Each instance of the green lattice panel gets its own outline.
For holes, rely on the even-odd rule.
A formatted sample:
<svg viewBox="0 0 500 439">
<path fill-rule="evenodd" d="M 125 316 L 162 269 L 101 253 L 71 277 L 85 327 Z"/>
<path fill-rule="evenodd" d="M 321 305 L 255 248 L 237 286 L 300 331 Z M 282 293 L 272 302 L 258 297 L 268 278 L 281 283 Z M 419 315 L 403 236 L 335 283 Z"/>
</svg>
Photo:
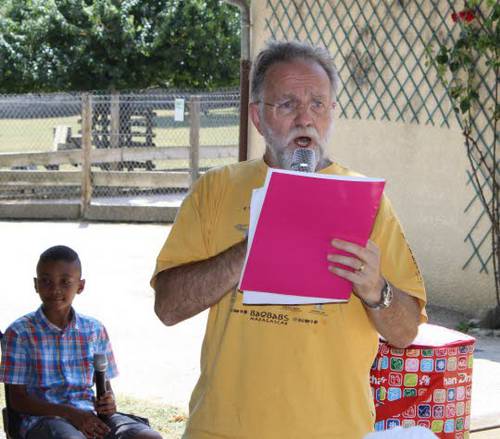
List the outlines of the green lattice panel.
<svg viewBox="0 0 500 439">
<path fill-rule="evenodd" d="M 352 119 L 370 119 L 434 125 L 446 127 L 458 124 L 447 93 L 441 84 L 433 67 L 428 66 L 425 48 L 437 37 L 441 39 L 448 35 L 456 35 L 459 30 L 450 19 L 452 7 L 459 8 L 458 2 L 448 0 L 398 1 L 350 0 L 268 0 L 266 24 L 270 37 L 282 40 L 296 39 L 326 46 L 333 54 L 343 85 L 338 96 L 341 117 Z M 480 204 L 475 183 L 469 171 L 467 186 L 471 188 L 473 196 L 465 211 L 467 215 L 478 215 L 465 239 L 470 246 L 471 253 L 464 265 L 464 270 L 473 261 L 479 262 L 479 271 L 488 272 L 488 265 L 492 256 L 488 238 L 488 218 Z M 494 95 L 495 78 L 490 70 L 482 79 L 480 87 L 484 105 L 478 111 L 475 128 L 480 142 L 489 155 L 493 154 L 492 144 L 493 128 L 487 121 L 485 114 Z M 483 173 L 480 185 L 488 189 L 490 183 Z"/>
</svg>

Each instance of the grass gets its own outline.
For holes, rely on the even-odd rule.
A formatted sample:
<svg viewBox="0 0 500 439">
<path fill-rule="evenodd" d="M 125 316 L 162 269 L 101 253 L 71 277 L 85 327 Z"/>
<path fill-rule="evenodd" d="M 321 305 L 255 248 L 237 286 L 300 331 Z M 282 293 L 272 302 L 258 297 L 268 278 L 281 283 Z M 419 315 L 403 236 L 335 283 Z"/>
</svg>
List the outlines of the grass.
<svg viewBox="0 0 500 439">
<path fill-rule="evenodd" d="M 152 428 L 160 432 L 165 439 L 180 439 L 185 427 L 187 416 L 182 410 L 176 407 L 152 401 L 143 400 L 123 395 L 117 395 L 117 406 L 120 412 L 131 413 L 148 418 Z M 4 386 L 0 384 L 0 406 L 4 407 Z M 0 438 L 5 438 L 3 426 L 3 420 L 0 420 L 1 427 Z"/>
<path fill-rule="evenodd" d="M 117 406 L 121 412 L 134 414 L 148 418 L 152 428 L 161 433 L 164 438 L 171 439 L 180 439 L 185 427 L 187 419 L 187 415 L 180 408 L 155 402 L 129 397 L 130 396 L 117 395 Z"/>
<path fill-rule="evenodd" d="M 67 117 L 42 118 L 30 119 L 0 119 L 0 152 L 23 152 L 50 151 L 52 148 L 54 128 L 59 125 L 66 125 L 71 127 L 73 134 L 78 134 L 80 127 L 78 120 L 80 116 Z M 239 119 L 235 110 L 223 109 L 219 110 L 213 110 L 207 115 L 202 114 L 200 120 L 200 145 L 208 145 L 238 144 L 238 127 Z M 173 118 L 173 111 L 159 110 L 156 117 L 156 126 L 153 130 L 155 136 L 153 140 L 156 146 L 168 147 L 170 146 L 189 145 L 189 124 L 187 119 L 183 122 L 175 122 Z"/>
</svg>

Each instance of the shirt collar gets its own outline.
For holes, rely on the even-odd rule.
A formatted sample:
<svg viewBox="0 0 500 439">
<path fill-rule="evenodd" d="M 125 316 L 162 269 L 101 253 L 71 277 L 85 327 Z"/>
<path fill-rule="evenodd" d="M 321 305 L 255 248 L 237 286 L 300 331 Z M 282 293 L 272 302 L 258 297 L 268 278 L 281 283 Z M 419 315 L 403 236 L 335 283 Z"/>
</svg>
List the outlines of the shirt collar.
<svg viewBox="0 0 500 439">
<path fill-rule="evenodd" d="M 41 305 L 37 310 L 35 314 L 36 319 L 42 326 L 51 331 L 61 333 L 65 332 L 71 329 L 79 330 L 79 316 L 71 306 L 70 315 L 70 319 L 68 323 L 65 328 L 60 328 L 55 325 L 51 322 L 49 320 L 46 316 L 43 311 L 43 307 Z"/>
</svg>

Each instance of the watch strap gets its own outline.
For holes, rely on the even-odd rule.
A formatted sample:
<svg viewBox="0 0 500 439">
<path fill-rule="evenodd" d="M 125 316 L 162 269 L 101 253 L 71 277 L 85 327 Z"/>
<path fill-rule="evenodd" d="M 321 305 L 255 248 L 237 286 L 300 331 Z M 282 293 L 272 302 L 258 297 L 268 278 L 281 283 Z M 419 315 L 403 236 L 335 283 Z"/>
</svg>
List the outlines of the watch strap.
<svg viewBox="0 0 500 439">
<path fill-rule="evenodd" d="M 393 297 L 393 291 L 391 286 L 386 280 L 384 286 L 381 291 L 381 299 L 376 303 L 370 303 L 362 299 L 363 302 L 368 308 L 376 310 L 389 308 L 388 307 L 391 305 Z"/>
</svg>

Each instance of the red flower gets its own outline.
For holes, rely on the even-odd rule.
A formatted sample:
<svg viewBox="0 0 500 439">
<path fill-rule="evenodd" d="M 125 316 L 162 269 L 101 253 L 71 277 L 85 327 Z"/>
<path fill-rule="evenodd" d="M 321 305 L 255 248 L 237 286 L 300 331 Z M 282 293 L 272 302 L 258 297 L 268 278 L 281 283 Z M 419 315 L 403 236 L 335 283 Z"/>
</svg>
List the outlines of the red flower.
<svg viewBox="0 0 500 439">
<path fill-rule="evenodd" d="M 475 14 L 473 10 L 469 9 L 465 9 L 457 13 L 452 13 L 451 17 L 454 23 L 459 22 L 464 22 L 469 23 L 475 19 Z"/>
</svg>

